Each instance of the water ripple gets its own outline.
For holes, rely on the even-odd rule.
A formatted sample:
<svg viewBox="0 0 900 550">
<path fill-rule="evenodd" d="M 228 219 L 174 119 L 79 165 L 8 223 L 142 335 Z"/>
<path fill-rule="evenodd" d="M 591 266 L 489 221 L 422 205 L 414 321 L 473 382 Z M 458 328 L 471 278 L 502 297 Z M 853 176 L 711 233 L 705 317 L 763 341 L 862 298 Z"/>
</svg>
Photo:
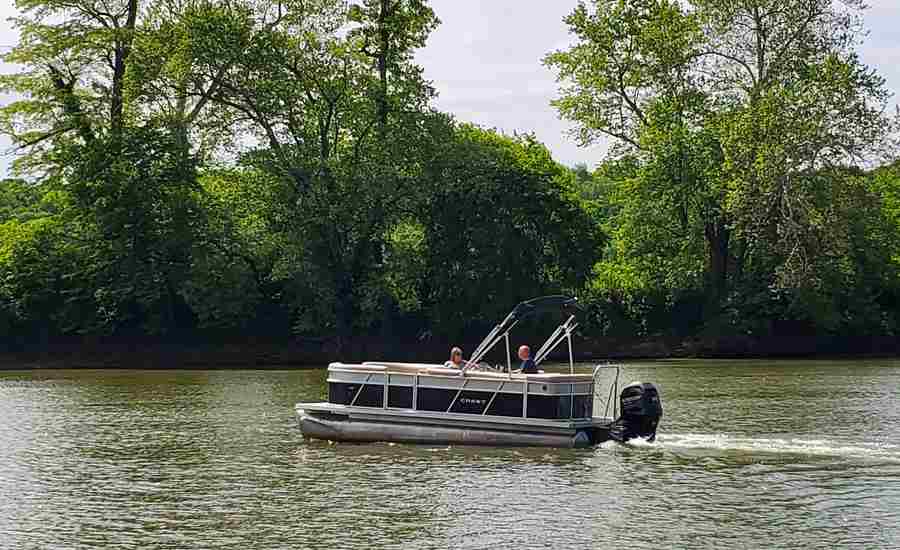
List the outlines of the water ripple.
<svg viewBox="0 0 900 550">
<path fill-rule="evenodd" d="M 292 417 L 294 401 L 321 398 L 325 390 L 323 371 L 49 371 L 0 374 L 0 549 L 124 549 L 433 548 L 747 548 L 900 547 L 900 402 L 900 364 L 768 363 L 683 363 L 628 366 L 627 377 L 654 380 L 661 388 L 666 412 L 657 442 L 608 443 L 591 450 L 510 449 L 433 446 L 332 444 L 301 439 Z"/>
</svg>

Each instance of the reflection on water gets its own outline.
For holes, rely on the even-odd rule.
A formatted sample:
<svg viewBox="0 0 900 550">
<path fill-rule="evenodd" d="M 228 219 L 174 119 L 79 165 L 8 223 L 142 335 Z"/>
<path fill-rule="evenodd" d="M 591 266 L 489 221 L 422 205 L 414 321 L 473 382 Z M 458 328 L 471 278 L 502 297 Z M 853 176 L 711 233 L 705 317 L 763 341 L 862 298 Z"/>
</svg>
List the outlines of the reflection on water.
<svg viewBox="0 0 900 550">
<path fill-rule="evenodd" d="M 325 395 L 324 371 L 53 371 L 0 373 L 0 548 L 262 548 L 607 548 L 747 548 L 900 547 L 900 362 L 674 362 L 628 365 L 624 378 L 654 381 L 661 389 L 665 413 L 656 443 L 606 444 L 591 450 L 563 450 L 332 444 L 303 441 L 294 424 L 293 403 L 320 399 Z"/>
</svg>

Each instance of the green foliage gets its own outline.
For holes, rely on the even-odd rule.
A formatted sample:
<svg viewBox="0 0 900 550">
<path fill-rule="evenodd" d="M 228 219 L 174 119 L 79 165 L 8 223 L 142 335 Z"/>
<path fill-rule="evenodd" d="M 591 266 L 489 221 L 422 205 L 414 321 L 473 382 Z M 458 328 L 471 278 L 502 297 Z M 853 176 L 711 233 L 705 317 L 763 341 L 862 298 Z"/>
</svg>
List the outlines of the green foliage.
<svg viewBox="0 0 900 550">
<path fill-rule="evenodd" d="M 428 258 L 428 275 L 426 280 L 433 316 L 451 327 L 463 327 L 474 322 L 488 321 L 502 315 L 509 305 L 530 297 L 554 292 L 575 291 L 583 286 L 600 247 L 602 236 L 576 194 L 570 172 L 554 162 L 546 148 L 530 136 L 508 137 L 471 126 L 462 126 L 458 131 L 457 140 L 434 166 L 430 177 L 438 184 L 429 198 L 426 231 Z"/>
<path fill-rule="evenodd" d="M 897 158 L 890 136 L 896 121 L 883 115 L 887 94 L 882 78 L 860 62 L 854 50 L 860 37 L 858 0 L 596 0 L 581 3 L 566 20 L 577 40 L 571 48 L 546 56 L 561 80 L 560 114 L 575 123 L 574 137 L 583 144 L 612 137 L 611 155 L 594 169 L 562 167 L 532 135 L 506 136 L 454 121 L 430 107 L 435 92 L 414 59 L 440 21 L 425 0 L 172 2 L 123 0 L 100 5 L 92 0 L 17 0 L 20 43 L 2 57 L 21 70 L 0 77 L 0 89 L 16 98 L 0 108 L 0 129 L 18 149 L 14 179 L 0 181 L 0 333 L 45 336 L 55 333 L 185 333 L 339 336 L 370 332 L 439 330 L 447 334 L 481 328 L 524 298 L 559 292 L 580 294 L 589 307 L 587 330 L 614 336 L 777 334 L 786 327 L 857 334 L 897 334 L 900 324 L 900 176 L 897 164 L 868 172 L 855 168 L 865 158 Z"/>
<path fill-rule="evenodd" d="M 566 21 L 579 40 L 568 50 L 551 53 L 544 61 L 559 72 L 563 95 L 554 103 L 562 115 L 576 123 L 576 135 L 583 144 L 611 136 L 616 144 L 609 167 L 619 158 L 634 163 L 634 169 L 603 189 L 605 211 L 614 216 L 606 225 L 614 241 L 596 268 L 595 293 L 622 297 L 622 304 L 642 295 L 673 308 L 700 302 L 707 329 L 757 333 L 771 330 L 773 321 L 790 320 L 827 330 L 893 331 L 883 294 L 892 279 L 884 219 L 878 215 L 863 219 L 856 212 L 881 212 L 879 199 L 852 171 L 842 170 L 868 155 L 893 152 L 888 137 L 896 122 L 884 116 L 887 94 L 882 77 L 861 63 L 853 49 L 858 42 L 860 1 L 840 4 L 832 0 L 744 1 L 695 0 L 690 2 L 597 0 L 579 5 Z"/>
<path fill-rule="evenodd" d="M 93 300 L 91 282 L 83 276 L 86 265 L 84 250 L 79 244 L 82 238 L 89 236 L 79 232 L 79 227 L 66 219 L 67 205 L 64 200 L 57 200 L 53 206 L 62 213 L 23 220 L 11 219 L 0 225 L 0 319 L 9 334 L 44 334 L 69 331 L 90 326 L 96 328 L 91 322 L 98 315 Z"/>
<path fill-rule="evenodd" d="M 216 93 L 209 100 L 248 122 L 251 133 L 262 146 L 243 155 L 243 162 L 271 176 L 292 190 L 283 198 L 293 206 L 283 222 L 293 241 L 303 243 L 298 250 L 297 263 L 304 266 L 304 276 L 319 283 L 304 286 L 297 308 L 313 313 L 327 307 L 331 315 L 314 315 L 317 329 L 330 326 L 343 336 L 370 323 L 380 300 L 371 293 L 383 292 L 385 239 L 391 228 L 410 212 L 423 166 L 435 141 L 450 132 L 445 118 L 428 110 L 427 103 L 433 93 L 412 61 L 412 50 L 421 45 L 436 22 L 432 11 L 420 1 L 395 0 L 363 3 L 346 14 L 338 11 L 341 1 L 287 6 L 284 18 L 268 19 L 272 11 L 259 6 L 237 9 L 213 7 L 200 8 L 202 15 L 185 21 L 190 28 L 192 64 L 215 76 Z M 234 30 L 235 48 L 219 43 L 221 25 L 202 24 L 209 17 Z"/>
<path fill-rule="evenodd" d="M 101 237 L 96 249 L 103 252 L 97 257 L 94 285 L 105 324 L 111 330 L 121 327 L 137 328 L 152 332 L 163 332 L 191 322 L 180 289 L 191 268 L 191 248 L 195 232 L 203 222 L 193 199 L 196 181 L 193 165 L 184 159 L 175 137 L 165 129 L 127 127 L 109 139 L 99 139 L 78 151 L 72 162 L 78 167 L 69 180 L 78 210 L 77 217 L 87 226 L 95 226 Z"/>
<path fill-rule="evenodd" d="M 412 220 L 402 220 L 389 230 L 386 240 L 388 247 L 388 253 L 385 259 L 385 284 L 391 296 L 403 313 L 421 313 L 424 303 L 423 289 L 427 270 L 427 260 L 429 256 L 426 234 L 427 229 L 422 223 Z"/>
<path fill-rule="evenodd" d="M 45 267 L 48 250 L 52 247 L 55 227 L 53 220 L 43 219 L 23 223 L 16 220 L 10 220 L 0 225 L 0 296 L 0 307 L 6 314 L 5 325 L 10 326 L 14 321 L 25 322 L 34 319 L 51 319 L 56 313 L 53 303 L 56 298 L 51 290 L 54 280 L 52 272 Z"/>
<path fill-rule="evenodd" d="M 867 183 L 868 189 L 880 199 L 879 212 L 888 226 L 885 232 L 881 236 L 881 243 L 890 249 L 891 263 L 895 265 L 900 265 L 900 239 L 894 239 L 892 231 L 900 231 L 900 160 L 873 171 Z M 863 211 L 858 213 L 862 215 Z"/>
<path fill-rule="evenodd" d="M 283 200 L 288 191 L 280 183 L 264 173 L 252 170 L 220 170 L 207 172 L 200 179 L 201 189 L 196 192 L 196 199 L 206 221 L 204 229 L 194 240 L 193 265 L 183 292 L 187 303 L 202 329 L 253 331 L 271 335 L 287 333 L 290 327 L 290 308 L 292 304 L 289 283 L 297 274 L 299 267 L 294 261 L 298 255 L 297 247 L 282 228 L 288 212 Z"/>
</svg>

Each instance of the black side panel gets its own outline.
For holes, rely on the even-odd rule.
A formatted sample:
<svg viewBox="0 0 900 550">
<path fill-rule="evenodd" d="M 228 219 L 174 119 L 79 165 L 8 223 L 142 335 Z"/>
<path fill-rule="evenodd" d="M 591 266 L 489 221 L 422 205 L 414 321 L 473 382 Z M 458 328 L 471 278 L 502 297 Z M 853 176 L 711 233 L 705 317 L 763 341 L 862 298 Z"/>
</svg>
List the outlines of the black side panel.
<svg viewBox="0 0 900 550">
<path fill-rule="evenodd" d="M 417 394 L 417 407 L 419 410 L 434 411 L 439 411 L 443 412 L 447 410 L 457 392 L 455 389 L 445 389 L 425 388 L 419 387 Z"/>
<path fill-rule="evenodd" d="M 452 407 L 451 412 L 458 413 L 482 414 L 490 399 L 493 394 L 492 392 L 472 391 L 463 391 Z"/>
<path fill-rule="evenodd" d="M 528 398 L 528 416 L 533 418 L 554 419 L 570 419 L 570 396 L 545 396 L 530 394 Z M 457 390 L 447 389 L 423 388 L 419 387 L 417 408 L 421 410 L 445 412 L 456 395 Z M 493 392 L 463 391 L 450 412 L 474 414 L 482 414 Z M 499 393 L 491 404 L 487 414 L 499 416 L 522 417 L 522 394 Z M 360 384 L 344 383 L 329 383 L 329 403 L 349 405 L 360 388 Z M 359 406 L 383 407 L 383 384 L 369 384 L 364 386 L 355 404 Z M 390 386 L 388 407 L 412 409 L 412 387 Z M 592 416 L 592 395 L 575 396 L 573 418 L 588 418 Z"/>
<path fill-rule="evenodd" d="M 337 383 L 329 383 L 329 403 L 349 405 L 359 387 L 359 384 Z"/>
<path fill-rule="evenodd" d="M 393 386 L 389 386 L 388 401 L 388 406 L 392 408 L 397 408 L 412 409 L 413 404 L 412 399 L 413 392 L 411 387 Z"/>
<path fill-rule="evenodd" d="M 491 405 L 487 414 L 499 416 L 518 417 L 522 417 L 522 401 L 523 397 L 521 394 L 505 393 L 499 393 Z"/>
<path fill-rule="evenodd" d="M 379 407 L 383 407 L 384 387 L 381 383 L 377 385 L 365 385 L 360 395 L 355 404 L 356 406 Z"/>
<path fill-rule="evenodd" d="M 339 404 L 350 405 L 360 387 L 360 384 L 340 383 L 329 383 L 329 402 Z M 383 407 L 383 385 L 366 384 L 363 389 L 354 405 L 358 406 L 379 407 Z"/>
<path fill-rule="evenodd" d="M 530 394 L 528 397 L 528 417 L 534 418 L 553 419 L 559 419 L 570 418 L 571 397 L 567 395 L 563 396 L 548 396 L 534 395 Z"/>
<path fill-rule="evenodd" d="M 580 395 L 575 397 L 573 418 L 590 418 L 593 414 L 593 404 L 592 395 Z"/>
</svg>

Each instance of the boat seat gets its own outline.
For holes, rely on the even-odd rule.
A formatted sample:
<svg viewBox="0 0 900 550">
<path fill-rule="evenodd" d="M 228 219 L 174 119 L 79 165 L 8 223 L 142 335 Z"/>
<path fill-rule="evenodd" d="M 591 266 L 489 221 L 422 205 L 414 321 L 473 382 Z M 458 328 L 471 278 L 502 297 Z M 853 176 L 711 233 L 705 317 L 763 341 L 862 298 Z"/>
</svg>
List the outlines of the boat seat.
<svg viewBox="0 0 900 550">
<path fill-rule="evenodd" d="M 359 364 L 332 363 L 330 366 L 367 372 L 383 372 L 409 374 L 418 374 L 444 376 L 457 376 L 461 373 L 457 369 L 445 367 L 438 364 L 387 362 L 366 362 Z M 499 380 L 514 380 L 544 383 L 589 383 L 593 380 L 591 374 L 544 373 L 530 374 L 494 372 L 481 370 L 468 369 L 463 372 L 465 377 Z"/>
<path fill-rule="evenodd" d="M 591 382 L 594 377 L 590 374 L 580 374 L 558 373 L 542 373 L 540 374 L 531 374 L 525 375 L 529 381 L 559 383 L 576 383 Z"/>
<path fill-rule="evenodd" d="M 350 364 L 338 362 L 334 362 L 329 365 L 328 369 L 337 368 L 354 370 L 358 370 L 364 372 L 383 372 L 388 369 L 384 366 L 373 364 Z"/>
<path fill-rule="evenodd" d="M 343 369 L 358 370 L 362 372 L 386 372 L 408 374 L 458 375 L 460 371 L 437 364 L 378 362 L 366 362 L 359 364 L 331 363 L 328 368 L 334 367 Z"/>
<path fill-rule="evenodd" d="M 499 372 L 481 371 L 476 371 L 468 370 L 464 375 L 468 377 L 499 379 L 526 380 L 530 382 L 553 383 L 589 383 L 593 380 L 592 375 L 588 374 L 547 373 L 527 374 L 515 373 L 511 374 Z"/>
<path fill-rule="evenodd" d="M 452 371 L 455 369 L 447 369 L 438 364 L 414 363 L 390 362 L 365 362 L 361 364 L 366 367 L 372 366 L 383 367 L 390 372 L 409 373 L 413 374 L 420 373 L 433 369 L 438 369 L 448 371 Z"/>
</svg>

